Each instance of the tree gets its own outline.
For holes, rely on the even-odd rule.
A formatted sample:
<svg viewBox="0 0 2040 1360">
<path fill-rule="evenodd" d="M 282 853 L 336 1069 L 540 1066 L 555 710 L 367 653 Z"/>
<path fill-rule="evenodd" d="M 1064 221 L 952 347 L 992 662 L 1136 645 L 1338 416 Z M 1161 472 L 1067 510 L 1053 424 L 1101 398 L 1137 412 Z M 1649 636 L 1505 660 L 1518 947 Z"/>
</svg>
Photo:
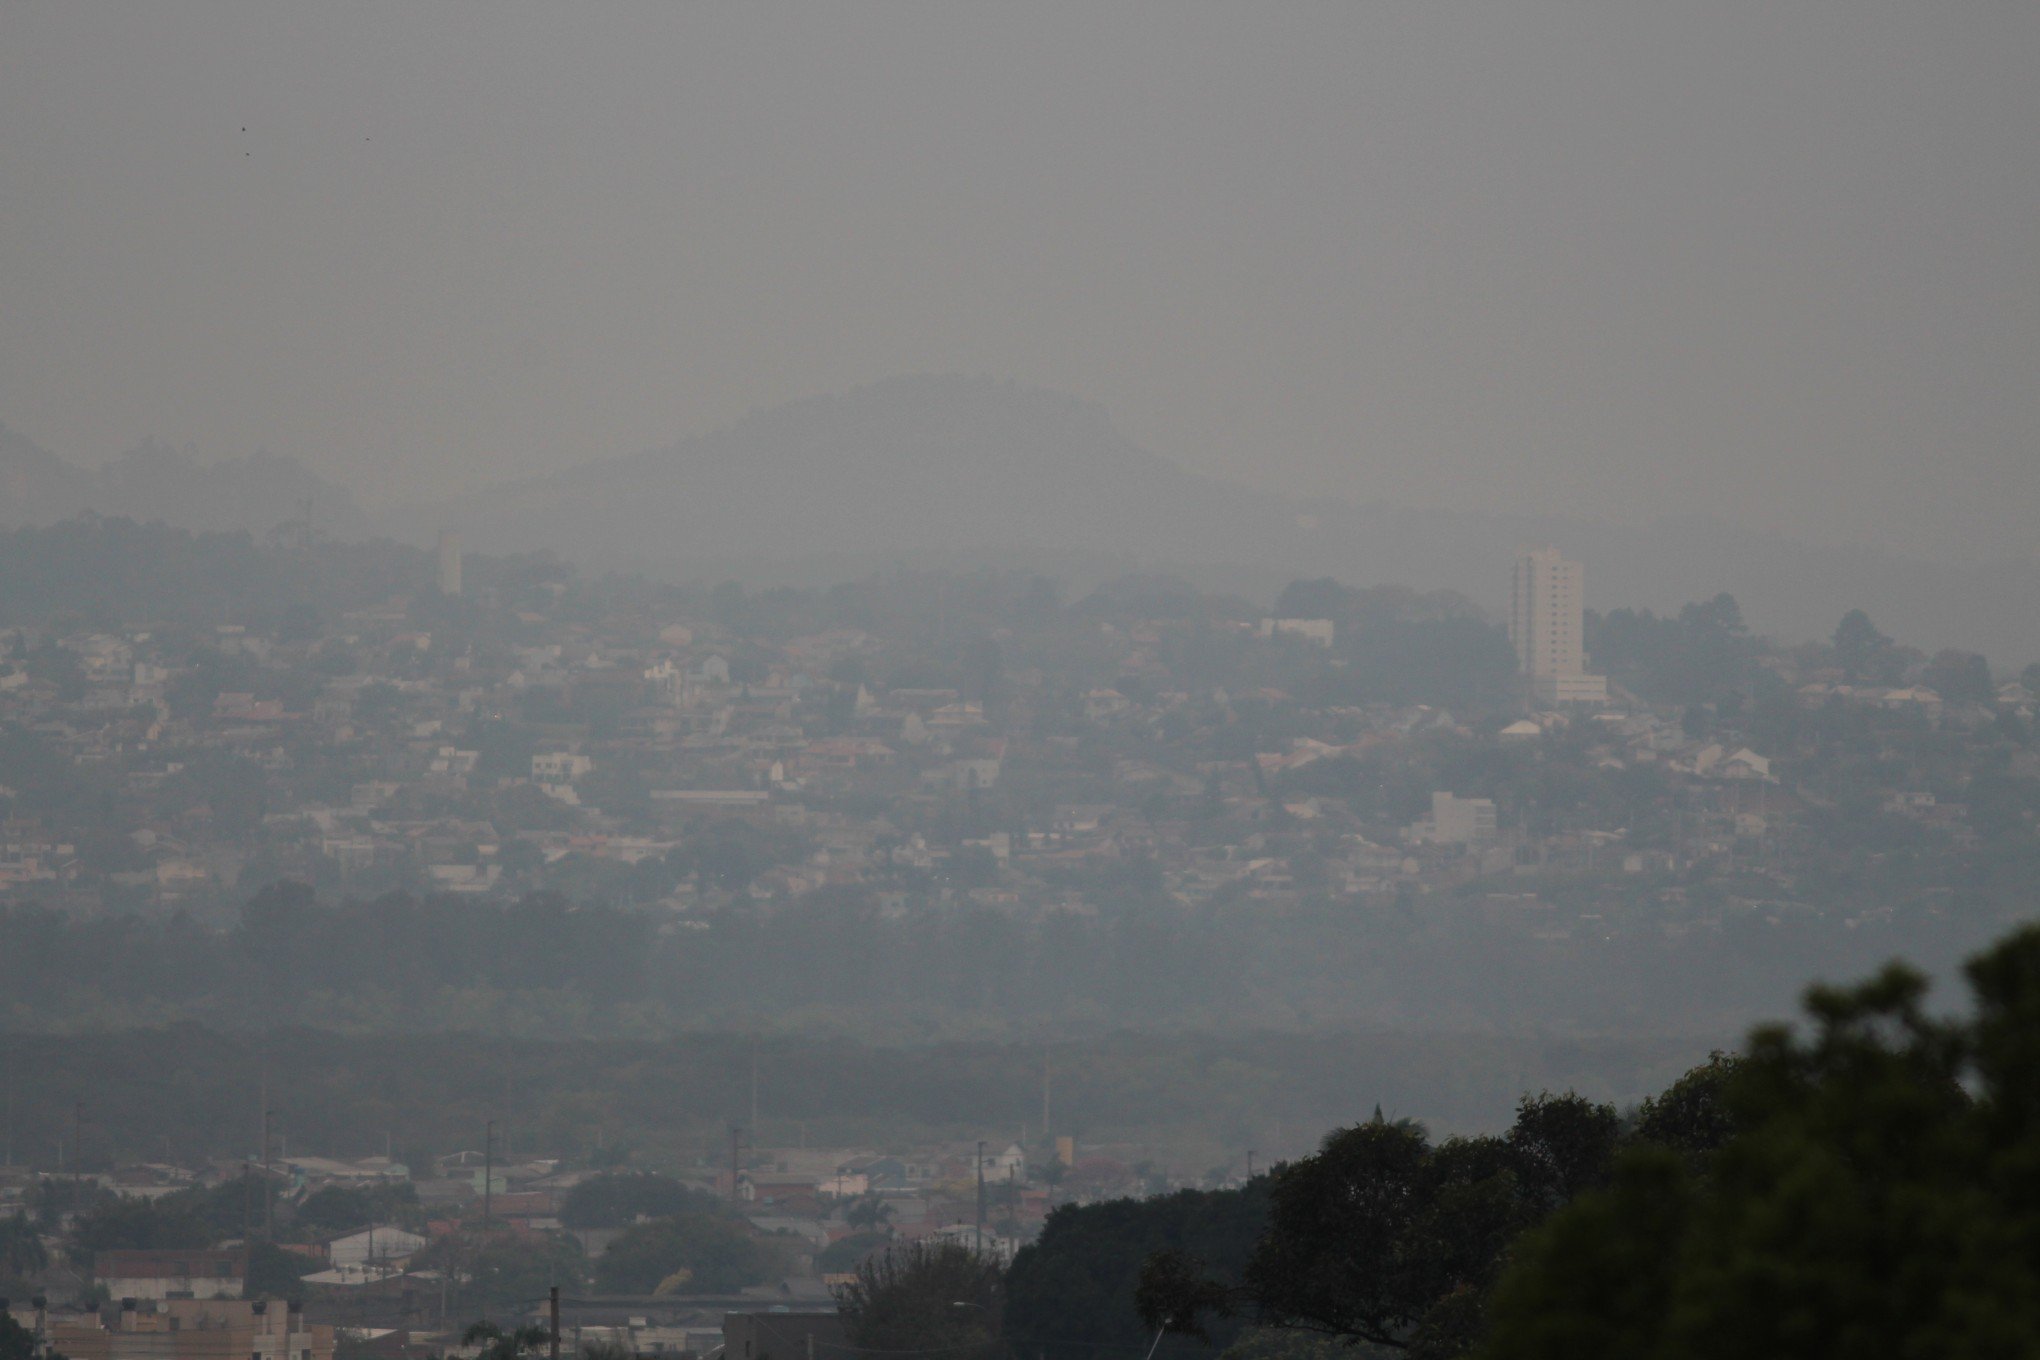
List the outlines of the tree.
<svg viewBox="0 0 2040 1360">
<path fill-rule="evenodd" d="M 24 1214 L 18 1212 L 6 1220 L 0 1220 L 0 1277 L 25 1277 L 45 1269 L 49 1261 L 36 1225 Z"/>
<path fill-rule="evenodd" d="M 632 1294 L 730 1292 L 771 1279 L 783 1266 L 782 1254 L 725 1213 L 689 1212 L 633 1225 L 612 1241 L 595 1266 L 597 1286 L 602 1292 Z"/>
<path fill-rule="evenodd" d="M 574 1185 L 568 1192 L 561 1207 L 561 1221 L 571 1229 L 623 1227 L 642 1218 L 668 1217 L 685 1212 L 713 1212 L 719 1207 L 713 1197 L 687 1187 L 671 1177 L 645 1171 L 603 1173 Z"/>
<path fill-rule="evenodd" d="M 993 1354 L 998 1346 L 1005 1301 L 1005 1272 L 998 1261 L 956 1242 L 919 1241 L 884 1250 L 861 1264 L 850 1283 L 837 1288 L 836 1299 L 849 1341 L 857 1347 L 880 1351 L 939 1351 L 949 1355 Z"/>
<path fill-rule="evenodd" d="M 533 1325 L 519 1326 L 507 1331 L 489 1321 L 476 1321 L 464 1331 L 462 1341 L 464 1346 L 480 1348 L 476 1360 L 527 1360 L 548 1351 L 552 1337 L 547 1327 Z"/>
<path fill-rule="evenodd" d="M 1638 1111 L 1634 1132 L 1636 1139 L 1669 1148 L 1691 1157 L 1703 1157 L 1719 1149 L 1732 1136 L 1737 1124 L 1727 1102 L 1726 1087 L 1742 1060 L 1717 1050 L 1709 1055 L 1708 1062 L 1685 1073 L 1663 1092 L 1644 1101 Z"/>
<path fill-rule="evenodd" d="M 1832 637 L 1833 648 L 1846 680 L 1852 683 L 1865 678 L 1884 680 L 1890 678 L 1888 672 L 1895 646 L 1893 640 L 1880 632 L 1863 610 L 1853 609 L 1843 616 Z"/>
<path fill-rule="evenodd" d="M 888 1233 L 867 1231 L 850 1234 L 831 1243 L 815 1256 L 814 1265 L 817 1272 L 823 1274 L 839 1274 L 852 1272 L 870 1255 L 889 1246 L 893 1240 Z"/>
<path fill-rule="evenodd" d="M 554 1283 L 567 1290 L 578 1289 L 586 1277 L 586 1262 L 577 1242 L 561 1233 L 524 1240 L 499 1230 L 494 1232 L 470 1231 L 448 1236 L 431 1244 L 415 1258 L 420 1265 L 449 1271 L 463 1292 L 463 1297 L 491 1308 L 520 1306 L 544 1295 Z"/>
<path fill-rule="evenodd" d="M 1333 1338 L 1403 1348 L 1430 1308 L 1482 1265 L 1427 1235 L 1438 1219 L 1431 1150 L 1422 1129 L 1372 1122 L 1329 1134 L 1317 1153 L 1275 1173 L 1268 1228 L 1245 1272 L 1244 1292 L 1264 1322 L 1322 1333 Z M 1174 1306 L 1150 1293 L 1150 1318 L 1177 1330 L 1196 1325 L 1196 1299 L 1186 1299 Z"/>
<path fill-rule="evenodd" d="M 1604 1181 L 1620 1132 L 1620 1120 L 1612 1105 L 1592 1103 L 1570 1091 L 1557 1096 L 1546 1093 L 1520 1101 L 1516 1120 L 1506 1138 L 1515 1170 L 1527 1191 L 1542 1197 L 1547 1207 L 1556 1208 Z"/>
<path fill-rule="evenodd" d="M 194 1211 L 182 1206 L 166 1206 L 144 1200 L 113 1198 L 94 1206 L 78 1218 L 73 1234 L 71 1254 L 79 1265 L 88 1265 L 96 1253 L 117 1250 L 192 1249 L 210 1246 L 216 1238 Z"/>
<path fill-rule="evenodd" d="M 1423 1355 L 1456 1355 L 1479 1333 L 1485 1297 L 1519 1232 L 1604 1180 L 1621 1131 L 1616 1111 L 1568 1092 L 1525 1097 L 1506 1137 L 1453 1138 L 1433 1147 L 1420 1125 L 1375 1119 L 1328 1135 L 1317 1153 L 1274 1172 L 1268 1223 L 1236 1285 L 1206 1276 L 1181 1252 L 1162 1252 L 1148 1261 L 1139 1290 L 1140 1311 L 1147 1324 L 1190 1335 L 1201 1334 L 1205 1318 L 1249 1310 L 1262 1324 Z"/>
<path fill-rule="evenodd" d="M 1936 654 L 1929 663 L 1925 679 L 1928 686 L 1933 689 L 1949 704 L 1990 703 L 1995 697 L 1995 686 L 1986 660 L 1982 655 L 1953 649 L 1944 649 Z"/>
<path fill-rule="evenodd" d="M 34 1360 L 36 1350 L 34 1334 L 15 1320 L 10 1312 L 0 1309 L 0 1360 Z"/>
<path fill-rule="evenodd" d="M 1609 1189 L 1585 1197 L 1523 1240 L 1495 1296 L 1483 1355 L 1491 1360 L 1530 1360 L 1567 1355 L 1678 1357 L 1708 1355 L 2021 1355 L 2040 1351 L 2040 930 L 2028 926 L 1966 966 L 1975 1005 L 1968 1019 L 1950 1020 L 1928 1013 L 1924 977 L 1896 963 L 1853 988 L 1816 988 L 1808 994 L 1806 1032 L 1775 1025 L 1755 1032 L 1746 1057 L 1720 1081 L 1734 1132 L 1711 1157 L 1704 1180 L 1669 1149 L 1643 1145 L 1622 1154 Z"/>
<path fill-rule="evenodd" d="M 304 1258 L 268 1242 L 253 1242 L 248 1247 L 249 1257 L 244 1289 L 249 1297 L 302 1300 L 306 1292 L 302 1281 Z"/>
<path fill-rule="evenodd" d="M 892 1206 L 887 1203 L 883 1196 L 874 1192 L 858 1197 L 845 1207 L 843 1217 L 848 1226 L 874 1232 L 886 1229 L 893 1212 Z"/>
<path fill-rule="evenodd" d="M 328 1186 L 312 1193 L 299 1204 L 292 1215 L 292 1226 L 304 1234 L 334 1235 L 366 1227 L 414 1209 L 418 1203 L 415 1187 L 405 1182 L 396 1185 L 356 1188 Z"/>
<path fill-rule="evenodd" d="M 1263 1174 L 1237 1190 L 1185 1190 L 1153 1198 L 1056 1207 L 1037 1240 L 1019 1251 L 1008 1274 L 1005 1332 L 1009 1345 L 1019 1355 L 1057 1360 L 1091 1360 L 1106 1350 L 1148 1350 L 1156 1329 L 1142 1320 L 1144 1263 L 1159 1252 L 1176 1251 L 1222 1283 L 1239 1279 L 1266 1224 L 1271 1177 Z M 1218 1348 L 1230 1344 L 1246 1321 L 1238 1313 L 1194 1319 Z M 1205 1348 L 1184 1338 L 1195 1334 L 1188 1325 L 1163 1341 L 1156 1360 L 1203 1354 Z"/>
</svg>

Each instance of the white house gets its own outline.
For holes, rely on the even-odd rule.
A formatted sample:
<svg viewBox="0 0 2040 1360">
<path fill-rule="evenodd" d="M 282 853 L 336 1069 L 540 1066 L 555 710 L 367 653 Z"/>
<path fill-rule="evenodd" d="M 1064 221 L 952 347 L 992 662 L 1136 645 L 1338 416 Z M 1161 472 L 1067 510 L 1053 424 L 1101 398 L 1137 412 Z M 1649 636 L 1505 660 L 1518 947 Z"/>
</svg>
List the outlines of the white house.
<svg viewBox="0 0 2040 1360">
<path fill-rule="evenodd" d="M 353 1267 L 407 1257 L 422 1249 L 428 1241 L 424 1236 L 396 1227 L 384 1225 L 373 1227 L 333 1239 L 327 1243 L 327 1257 L 333 1267 Z"/>
</svg>

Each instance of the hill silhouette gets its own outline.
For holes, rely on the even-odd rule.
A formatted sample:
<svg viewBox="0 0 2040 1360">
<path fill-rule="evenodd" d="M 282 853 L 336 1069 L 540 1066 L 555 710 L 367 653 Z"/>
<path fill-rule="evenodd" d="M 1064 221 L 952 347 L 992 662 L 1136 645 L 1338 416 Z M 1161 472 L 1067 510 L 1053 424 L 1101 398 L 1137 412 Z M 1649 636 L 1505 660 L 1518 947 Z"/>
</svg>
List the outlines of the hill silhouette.
<svg viewBox="0 0 2040 1360">
<path fill-rule="evenodd" d="M 350 539 L 365 537 L 372 531 L 369 517 L 347 491 L 317 476 L 296 459 L 263 453 L 207 463 L 191 448 L 180 450 L 150 439 L 96 470 L 72 464 L 5 425 L 0 425 L 0 528 L 44 526 L 87 512 L 164 524 L 193 531 L 265 533 L 300 517 L 309 501 L 315 528 L 329 536 Z"/>
<path fill-rule="evenodd" d="M 981 563 L 1048 572 L 1078 589 L 1130 571 L 1174 571 L 1202 586 L 1269 598 L 1299 575 L 1460 591 L 1498 614 L 1505 606 L 1512 560 L 1524 546 L 1553 542 L 1587 565 L 1589 604 L 1669 609 L 1725 591 L 1738 595 L 1753 626 L 1791 638 L 1824 636 L 1849 608 L 1866 607 L 1883 627 L 1917 646 L 1983 648 L 2001 665 L 2040 657 L 2040 620 L 2028 603 L 2040 589 L 2040 562 L 2031 559 L 1966 568 L 1916 561 L 1874 548 L 1813 545 L 1692 516 L 1628 525 L 1551 516 L 1487 515 L 1281 496 L 1191 473 L 1126 439 L 1096 403 L 976 376 L 901 377 L 756 413 L 727 428 L 658 450 L 597 461 L 566 472 L 509 483 L 407 515 L 412 537 L 455 527 L 471 545 L 498 552 L 547 549 L 589 565 L 695 578 L 722 576 L 758 582 L 847 579 L 891 565 L 950 566 Z"/>
</svg>

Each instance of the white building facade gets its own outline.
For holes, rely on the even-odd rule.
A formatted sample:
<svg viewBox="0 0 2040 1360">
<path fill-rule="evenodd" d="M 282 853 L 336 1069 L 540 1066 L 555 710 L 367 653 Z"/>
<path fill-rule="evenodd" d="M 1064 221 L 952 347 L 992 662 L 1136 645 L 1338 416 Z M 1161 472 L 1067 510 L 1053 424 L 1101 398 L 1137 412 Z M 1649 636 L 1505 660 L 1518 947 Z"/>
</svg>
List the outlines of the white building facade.
<svg viewBox="0 0 2040 1360">
<path fill-rule="evenodd" d="M 1516 563 L 1508 632 L 1518 655 L 1520 673 L 1527 679 L 1534 702 L 1547 706 L 1607 702 L 1606 678 L 1587 673 L 1583 629 L 1583 569 L 1580 563 L 1566 561 L 1554 547 L 1527 551 Z"/>
</svg>

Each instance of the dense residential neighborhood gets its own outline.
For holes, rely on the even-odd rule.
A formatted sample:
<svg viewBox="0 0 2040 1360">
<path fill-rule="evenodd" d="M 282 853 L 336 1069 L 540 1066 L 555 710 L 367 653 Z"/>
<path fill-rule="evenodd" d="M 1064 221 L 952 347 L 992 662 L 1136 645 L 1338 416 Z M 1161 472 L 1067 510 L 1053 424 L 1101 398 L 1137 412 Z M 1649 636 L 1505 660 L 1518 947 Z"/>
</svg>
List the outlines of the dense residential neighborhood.
<svg viewBox="0 0 2040 1360">
<path fill-rule="evenodd" d="M 1378 905 L 1470 896 L 1540 937 L 1600 930 L 1708 931 L 1737 913 L 1884 912 L 1908 905 L 1887 895 L 1839 900 L 1826 885 L 1902 857 L 1921 901 L 1974 890 L 1977 860 L 2006 838 L 2031 843 L 2040 756 L 2031 743 L 2035 674 L 1998 680 L 1976 655 L 1920 656 L 1850 622 L 1832 645 L 1774 646 L 1749 636 L 1726 598 L 1671 618 L 1587 615 L 1587 649 L 1612 678 L 1607 702 L 1536 708 L 1502 631 L 1461 598 L 1298 582 L 1270 610 L 1165 581 L 1119 581 L 1067 604 L 1041 579 L 897 577 L 821 592 L 696 592 L 576 579 L 562 567 L 472 562 L 468 596 L 442 594 L 427 571 L 406 590 L 325 611 L 302 603 L 265 618 L 202 601 L 180 621 L 98 628 L 57 611 L 0 630 L 0 902 L 74 913 L 181 911 L 222 920 L 253 890 L 286 879 L 334 896 L 559 894 L 660 912 L 675 930 L 698 930 L 728 911 L 768 913 L 822 890 L 866 893 L 884 918 L 969 905 L 1028 921 L 1113 912 L 1131 885 L 1190 910 L 1218 903 Z"/>
<path fill-rule="evenodd" d="M 417 1169 L 383 1156 L 345 1160 L 280 1153 L 247 1160 L 116 1165 L 97 1172 L 0 1170 L 0 1278 L 21 1294 L 4 1304 L 21 1327 L 66 1357 L 138 1360 L 214 1355 L 231 1335 L 242 1352 L 284 1360 L 460 1350 L 460 1331 L 475 1318 L 546 1323 L 554 1289 L 563 1293 L 561 1327 L 571 1352 L 604 1343 L 632 1356 L 707 1352 L 720 1342 L 730 1314 L 833 1311 L 833 1292 L 868 1255 L 917 1243 L 952 1244 L 1006 1262 L 1055 1207 L 1165 1191 L 1167 1181 L 1062 1138 L 1038 1161 L 1017 1144 L 948 1144 L 889 1154 L 866 1148 L 754 1147 L 737 1134 L 730 1162 L 692 1166 L 673 1176 L 462 1152 Z"/>
</svg>

